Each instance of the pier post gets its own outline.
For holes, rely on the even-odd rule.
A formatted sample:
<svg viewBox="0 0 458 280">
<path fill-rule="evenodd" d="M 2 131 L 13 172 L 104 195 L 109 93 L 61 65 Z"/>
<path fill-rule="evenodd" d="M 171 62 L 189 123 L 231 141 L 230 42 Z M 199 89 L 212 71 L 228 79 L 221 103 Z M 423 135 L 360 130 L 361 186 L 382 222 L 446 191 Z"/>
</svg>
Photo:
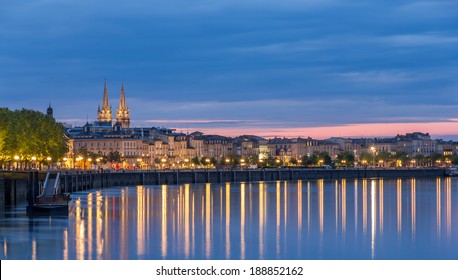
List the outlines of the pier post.
<svg viewBox="0 0 458 280">
<path fill-rule="evenodd" d="M 36 197 L 39 193 L 39 175 L 38 171 L 35 171 L 33 175 L 33 183 L 32 194 L 32 198 L 33 204 L 35 203 L 35 199 Z"/>
<path fill-rule="evenodd" d="M 28 174 L 27 191 L 27 195 L 28 205 L 29 207 L 33 207 L 34 200 L 33 197 L 33 172 L 29 172 Z"/>
</svg>

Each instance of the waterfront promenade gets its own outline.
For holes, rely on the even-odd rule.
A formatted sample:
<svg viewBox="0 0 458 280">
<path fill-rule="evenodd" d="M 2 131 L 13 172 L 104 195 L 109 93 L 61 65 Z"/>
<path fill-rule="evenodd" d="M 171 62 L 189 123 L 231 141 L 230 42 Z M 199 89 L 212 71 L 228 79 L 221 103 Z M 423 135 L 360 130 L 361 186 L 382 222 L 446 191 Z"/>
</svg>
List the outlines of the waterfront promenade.
<svg viewBox="0 0 458 280">
<path fill-rule="evenodd" d="M 333 179 L 406 178 L 417 178 L 440 177 L 446 175 L 446 169 L 440 168 L 409 168 L 387 169 L 378 168 L 364 169 L 330 169 L 332 170 L 309 168 L 298 169 L 294 168 L 280 168 L 276 169 L 248 169 L 220 170 L 214 169 L 204 170 L 200 169 L 192 170 L 169 170 L 165 171 L 157 170 L 146 171 L 116 172 L 56 171 L 51 172 L 61 172 L 60 187 L 59 193 L 70 193 L 87 190 L 98 189 L 120 186 L 151 185 L 172 185 L 202 183 L 250 182 L 269 181 L 289 181 L 300 180 Z M 6 171 L 0 171 L 0 208 L 22 204 L 29 202 L 37 195 L 45 179 L 46 172 Z"/>
</svg>

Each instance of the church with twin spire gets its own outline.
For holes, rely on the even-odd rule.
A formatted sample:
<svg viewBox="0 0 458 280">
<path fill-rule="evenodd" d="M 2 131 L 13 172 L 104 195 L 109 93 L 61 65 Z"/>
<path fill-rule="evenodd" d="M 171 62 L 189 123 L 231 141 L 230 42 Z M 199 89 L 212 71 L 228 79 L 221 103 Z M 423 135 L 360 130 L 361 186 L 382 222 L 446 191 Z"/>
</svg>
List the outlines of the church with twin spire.
<svg viewBox="0 0 458 280">
<path fill-rule="evenodd" d="M 113 126 L 113 114 L 112 109 L 109 103 L 108 95 L 108 91 L 106 82 L 105 80 L 104 87 L 104 91 L 103 96 L 102 107 L 99 105 L 97 114 L 98 116 L 97 124 L 101 126 Z M 119 108 L 116 111 L 116 123 L 120 124 L 122 128 L 130 128 L 130 113 L 126 103 L 125 96 L 124 83 L 123 81 L 121 88 Z"/>
</svg>

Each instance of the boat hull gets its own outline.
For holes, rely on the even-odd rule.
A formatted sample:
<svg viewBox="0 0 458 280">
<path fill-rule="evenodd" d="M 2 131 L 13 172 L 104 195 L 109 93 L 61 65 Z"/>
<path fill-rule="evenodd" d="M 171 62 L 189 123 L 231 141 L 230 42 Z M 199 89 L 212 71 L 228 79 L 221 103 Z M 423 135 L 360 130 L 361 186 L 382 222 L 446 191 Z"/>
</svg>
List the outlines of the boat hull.
<svg viewBox="0 0 458 280">
<path fill-rule="evenodd" d="M 69 206 L 67 205 L 50 205 L 40 204 L 36 204 L 31 207 L 28 207 L 27 212 L 28 210 L 29 215 L 38 216 L 68 216 L 69 210 Z"/>
</svg>

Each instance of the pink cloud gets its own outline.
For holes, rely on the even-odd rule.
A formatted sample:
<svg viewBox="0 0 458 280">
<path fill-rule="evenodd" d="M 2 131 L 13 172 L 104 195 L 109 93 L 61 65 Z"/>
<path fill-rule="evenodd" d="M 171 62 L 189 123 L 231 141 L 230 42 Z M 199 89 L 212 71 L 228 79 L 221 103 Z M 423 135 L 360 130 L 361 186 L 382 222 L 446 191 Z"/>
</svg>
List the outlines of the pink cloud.
<svg viewBox="0 0 458 280">
<path fill-rule="evenodd" d="M 290 127 L 278 128 L 256 127 L 234 127 L 226 128 L 194 127 L 189 130 L 198 130 L 208 134 L 218 134 L 232 137 L 245 134 L 257 135 L 267 137 L 311 137 L 317 139 L 323 139 L 331 137 L 391 137 L 398 134 L 402 134 L 419 131 L 433 135 L 451 135 L 458 134 L 458 122 L 432 122 L 430 123 L 383 123 L 361 124 L 352 124 L 336 126 L 308 127 Z"/>
</svg>

